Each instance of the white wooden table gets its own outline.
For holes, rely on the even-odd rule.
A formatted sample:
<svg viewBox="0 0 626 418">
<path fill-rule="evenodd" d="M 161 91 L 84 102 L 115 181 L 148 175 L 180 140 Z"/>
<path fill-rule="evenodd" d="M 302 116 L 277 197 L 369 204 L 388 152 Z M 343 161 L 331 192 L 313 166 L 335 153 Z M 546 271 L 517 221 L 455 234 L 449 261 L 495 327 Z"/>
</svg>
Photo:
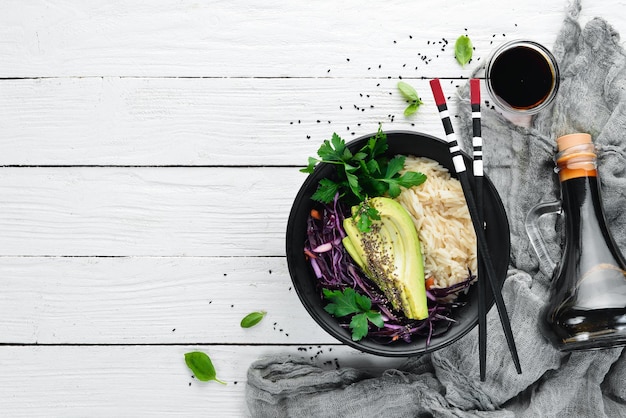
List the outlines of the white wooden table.
<svg viewBox="0 0 626 418">
<path fill-rule="evenodd" d="M 160 0 L 151 2 L 4 0 L 0 20 L 0 416 L 193 416 L 240 417 L 249 415 L 244 398 L 247 367 L 264 354 L 283 353 L 315 358 L 317 362 L 383 368 L 401 361 L 365 355 L 343 346 L 320 329 L 306 313 L 292 287 L 285 260 L 285 228 L 290 206 L 305 175 L 297 171 L 334 131 L 349 139 L 375 131 L 380 121 L 385 129 L 409 129 L 442 136 L 442 131 L 427 79 L 441 77 L 450 96 L 497 44 L 516 38 L 530 38 L 551 48 L 565 13 L 565 0 L 412 2 L 390 1 L 220 1 Z M 584 3 L 581 22 L 598 15 L 606 18 L 622 33 L 626 33 L 626 5 L 623 0 Z M 182 359 L 185 352 L 199 349 L 210 355 L 224 385 L 196 381 Z M 401 115 L 405 104 L 395 88 L 399 77 L 416 87 L 425 104 L 413 118 Z M 459 35 L 468 34 L 475 45 L 474 60 L 463 69 L 454 60 L 453 43 Z M 238 326 L 242 317 L 257 309 L 269 312 L 261 324 L 248 330 Z"/>
</svg>

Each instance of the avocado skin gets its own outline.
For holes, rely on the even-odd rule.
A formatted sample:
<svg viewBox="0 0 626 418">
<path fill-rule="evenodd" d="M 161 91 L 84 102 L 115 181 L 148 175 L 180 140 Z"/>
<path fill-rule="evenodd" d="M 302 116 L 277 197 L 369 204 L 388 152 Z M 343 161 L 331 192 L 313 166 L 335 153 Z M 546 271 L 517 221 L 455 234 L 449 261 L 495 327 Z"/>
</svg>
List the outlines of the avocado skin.
<svg viewBox="0 0 626 418">
<path fill-rule="evenodd" d="M 355 220 L 358 216 L 358 205 L 352 208 L 352 216 L 344 220 L 343 225 L 347 235 L 343 240 L 344 247 L 353 259 L 381 290 L 396 310 L 402 311 L 407 318 L 419 320 L 428 318 L 428 311 L 424 280 L 424 269 L 420 241 L 411 217 L 405 209 L 395 200 L 385 197 L 369 198 L 369 205 L 377 209 L 381 219 L 373 221 L 369 232 L 359 231 Z"/>
</svg>

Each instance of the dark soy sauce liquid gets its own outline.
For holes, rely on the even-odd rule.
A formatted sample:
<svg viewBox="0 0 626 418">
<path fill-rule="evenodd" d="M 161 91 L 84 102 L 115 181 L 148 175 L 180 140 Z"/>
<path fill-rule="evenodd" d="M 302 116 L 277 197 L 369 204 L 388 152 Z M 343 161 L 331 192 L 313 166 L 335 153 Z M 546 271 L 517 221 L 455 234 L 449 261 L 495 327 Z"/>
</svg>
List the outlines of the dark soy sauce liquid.
<svg viewBox="0 0 626 418">
<path fill-rule="evenodd" d="M 599 183 L 597 177 L 581 177 L 567 180 L 562 183 L 562 199 L 563 209 L 566 215 L 564 222 L 566 240 L 563 257 L 553 279 L 553 286 L 556 290 L 542 314 L 541 324 L 545 335 L 558 347 L 563 351 L 607 347 L 626 344 L 626 264 L 609 231 L 606 224 L 600 198 Z"/>
<path fill-rule="evenodd" d="M 549 96 L 554 83 L 554 73 L 545 56 L 535 49 L 523 46 L 518 46 L 505 51 L 497 57 L 493 64 L 490 77 L 493 92 L 512 107 L 518 109 L 528 109 L 537 106 Z"/>
</svg>

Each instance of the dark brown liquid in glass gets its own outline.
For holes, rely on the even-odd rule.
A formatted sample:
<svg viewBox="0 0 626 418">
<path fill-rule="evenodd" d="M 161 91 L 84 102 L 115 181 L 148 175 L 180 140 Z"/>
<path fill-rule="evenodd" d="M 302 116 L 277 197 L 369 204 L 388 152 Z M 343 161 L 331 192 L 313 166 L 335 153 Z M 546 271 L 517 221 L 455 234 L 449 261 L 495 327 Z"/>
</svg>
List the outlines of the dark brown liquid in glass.
<svg viewBox="0 0 626 418">
<path fill-rule="evenodd" d="M 602 209 L 599 182 L 597 176 L 572 178 L 561 183 L 565 233 L 565 240 L 561 262 L 555 271 L 552 283 L 551 298 L 541 315 L 542 332 L 560 349 L 565 351 L 626 345 L 626 264 L 607 227 Z"/>
<path fill-rule="evenodd" d="M 518 46 L 505 51 L 497 57 L 493 64 L 490 77 L 493 92 L 512 107 L 518 109 L 527 109 L 537 106 L 549 96 L 554 83 L 555 75 L 545 56 L 534 49 L 522 46 Z"/>
</svg>

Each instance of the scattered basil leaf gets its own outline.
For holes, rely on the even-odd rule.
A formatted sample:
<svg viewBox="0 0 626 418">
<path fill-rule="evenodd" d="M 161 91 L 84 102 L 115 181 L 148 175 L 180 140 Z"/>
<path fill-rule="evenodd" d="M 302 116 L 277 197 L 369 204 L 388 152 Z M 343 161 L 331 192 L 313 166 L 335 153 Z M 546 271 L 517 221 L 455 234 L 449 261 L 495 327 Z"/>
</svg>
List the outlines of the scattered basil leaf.
<svg viewBox="0 0 626 418">
<path fill-rule="evenodd" d="M 397 84 L 398 89 L 402 95 L 406 100 L 408 102 L 408 106 L 405 108 L 404 113 L 405 116 L 409 116 L 415 113 L 423 102 L 419 97 L 416 91 L 412 86 L 405 82 L 400 81 Z"/>
<path fill-rule="evenodd" d="M 347 288 L 342 291 L 338 290 L 331 290 L 324 288 L 323 293 L 325 298 L 331 301 L 324 309 L 330 314 L 337 317 L 341 317 L 353 314 L 349 327 L 352 329 L 352 339 L 357 342 L 367 335 L 369 328 L 369 322 L 381 329 L 384 325 L 384 321 L 380 312 L 371 309 L 371 298 L 357 293 L 353 288 Z"/>
<path fill-rule="evenodd" d="M 467 35 L 462 35 L 455 41 L 455 56 L 457 60 L 461 66 L 465 66 L 471 60 L 473 53 L 473 48 L 472 43 L 470 39 Z"/>
<path fill-rule="evenodd" d="M 416 91 L 412 86 L 405 82 L 399 81 L 401 82 L 398 82 L 397 86 L 399 90 L 405 99 L 412 101 L 416 101 L 420 99 L 419 98 Z"/>
<path fill-rule="evenodd" d="M 263 311 L 259 311 L 257 312 L 253 312 L 247 315 L 242 319 L 240 324 L 242 328 L 250 328 L 256 325 L 263 319 L 267 312 Z"/>
<path fill-rule="evenodd" d="M 215 369 L 209 356 L 202 352 L 197 351 L 195 352 L 190 352 L 185 354 L 185 362 L 196 378 L 201 381 L 208 381 L 213 380 L 224 385 L 227 383 L 217 378 Z"/>
</svg>

